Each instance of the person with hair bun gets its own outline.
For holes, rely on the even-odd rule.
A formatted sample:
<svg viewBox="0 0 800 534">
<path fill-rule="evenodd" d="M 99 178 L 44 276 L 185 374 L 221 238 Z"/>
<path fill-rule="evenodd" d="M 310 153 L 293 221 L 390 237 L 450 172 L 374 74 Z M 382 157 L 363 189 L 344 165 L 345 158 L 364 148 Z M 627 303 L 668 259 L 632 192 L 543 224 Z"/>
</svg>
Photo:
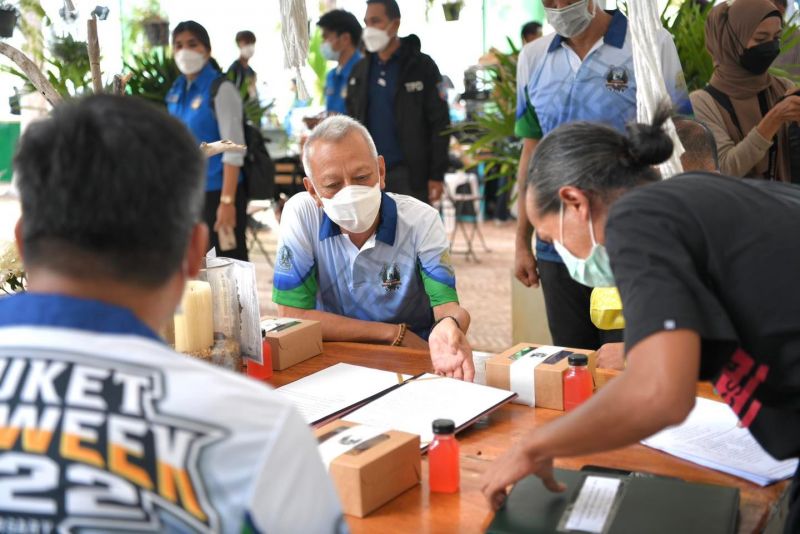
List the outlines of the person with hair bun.
<svg viewBox="0 0 800 534">
<path fill-rule="evenodd" d="M 800 266 L 800 241 L 795 230 L 800 217 L 800 188 L 782 182 L 746 179 L 736 180 L 711 172 L 689 172 L 663 181 L 654 166 L 669 158 L 674 147 L 662 127 L 670 112 L 663 107 L 651 125 L 631 124 L 626 135 L 601 124 L 582 122 L 560 126 L 544 138 L 535 154 L 527 176 L 527 213 L 540 234 L 555 243 L 573 279 L 587 286 L 618 286 L 624 309 L 627 364 L 623 373 L 575 411 L 537 429 L 501 457 L 485 472 L 483 492 L 495 510 L 504 501 L 507 487 L 529 474 L 537 474 L 551 491 L 563 489 L 553 476 L 553 458 L 583 455 L 630 445 L 684 419 L 694 406 L 697 380 L 710 380 L 764 449 L 778 460 L 800 456 L 800 292 L 795 280 Z M 795 475 L 787 533 L 800 529 L 800 486 Z"/>
</svg>

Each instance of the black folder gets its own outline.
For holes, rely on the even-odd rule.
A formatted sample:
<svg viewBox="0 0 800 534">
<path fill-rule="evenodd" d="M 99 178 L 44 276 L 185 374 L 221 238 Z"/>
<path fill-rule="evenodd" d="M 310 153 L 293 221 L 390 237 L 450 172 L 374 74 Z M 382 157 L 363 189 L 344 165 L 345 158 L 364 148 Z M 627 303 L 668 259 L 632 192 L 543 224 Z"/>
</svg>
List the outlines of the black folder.
<svg viewBox="0 0 800 534">
<path fill-rule="evenodd" d="M 566 529 L 566 520 L 586 478 L 590 476 L 617 478 L 622 480 L 602 534 L 724 534 L 735 532 L 738 518 L 739 489 L 712 485 L 689 483 L 676 479 L 638 473 L 627 473 L 610 470 L 594 470 L 571 471 L 555 469 L 555 478 L 569 487 L 564 493 L 551 493 L 544 487 L 539 478 L 530 476 L 517 483 L 487 530 L 489 534 L 582 532 L 586 531 Z"/>
</svg>

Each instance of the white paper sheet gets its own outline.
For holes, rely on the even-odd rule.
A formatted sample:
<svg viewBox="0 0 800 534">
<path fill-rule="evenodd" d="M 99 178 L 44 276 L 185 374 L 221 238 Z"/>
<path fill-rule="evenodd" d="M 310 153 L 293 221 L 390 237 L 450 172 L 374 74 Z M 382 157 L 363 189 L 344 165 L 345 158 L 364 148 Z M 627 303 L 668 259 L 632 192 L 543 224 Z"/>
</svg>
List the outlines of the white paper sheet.
<svg viewBox="0 0 800 534">
<path fill-rule="evenodd" d="M 574 530 L 593 533 L 602 533 L 611 512 L 621 481 L 616 478 L 590 476 L 585 479 L 565 526 L 566 530 Z"/>
<path fill-rule="evenodd" d="M 664 430 L 642 441 L 643 444 L 697 464 L 737 476 L 763 486 L 792 476 L 796 470 L 798 463 L 797 459 L 778 461 L 771 457 L 756 441 L 748 430 L 739 426 L 737 417 L 727 404 L 697 397 L 695 406 L 687 419 L 681 424 Z"/>
<path fill-rule="evenodd" d="M 422 448 L 427 447 L 433 437 L 432 430 L 432 422 L 436 419 L 450 419 L 454 421 L 457 428 L 461 427 L 497 405 L 511 399 L 514 394 L 508 391 L 430 374 L 426 374 L 375 400 L 344 417 L 346 421 L 375 426 L 385 426 L 393 429 L 420 435 Z"/>
<path fill-rule="evenodd" d="M 277 392 L 285 397 L 294 405 L 309 424 L 313 424 L 396 385 L 411 376 L 343 363 L 339 363 L 333 366 L 276 389 Z"/>
</svg>

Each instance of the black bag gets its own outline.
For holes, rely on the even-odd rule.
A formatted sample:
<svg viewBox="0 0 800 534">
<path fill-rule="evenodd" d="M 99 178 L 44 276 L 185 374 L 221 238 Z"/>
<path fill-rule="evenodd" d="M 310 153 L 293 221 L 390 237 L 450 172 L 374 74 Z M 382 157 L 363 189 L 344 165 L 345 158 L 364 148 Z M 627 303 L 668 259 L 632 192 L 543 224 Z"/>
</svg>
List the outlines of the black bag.
<svg viewBox="0 0 800 534">
<path fill-rule="evenodd" d="M 266 147 L 266 141 L 258 128 L 251 124 L 244 118 L 243 125 L 245 144 L 247 148 L 243 167 L 245 195 L 248 200 L 262 200 L 274 198 L 275 182 L 275 166 Z M 212 82 L 210 104 L 214 111 L 214 100 L 221 84 L 228 79 L 220 77 Z"/>
</svg>

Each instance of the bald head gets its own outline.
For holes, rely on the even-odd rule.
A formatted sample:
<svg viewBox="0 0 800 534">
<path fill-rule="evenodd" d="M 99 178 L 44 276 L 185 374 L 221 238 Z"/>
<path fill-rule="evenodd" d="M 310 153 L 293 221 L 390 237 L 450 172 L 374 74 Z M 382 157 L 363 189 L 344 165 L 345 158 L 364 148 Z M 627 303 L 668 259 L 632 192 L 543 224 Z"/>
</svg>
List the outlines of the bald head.
<svg viewBox="0 0 800 534">
<path fill-rule="evenodd" d="M 685 150 L 681 160 L 684 171 L 699 171 L 718 172 L 718 158 L 716 142 L 712 132 L 705 124 L 690 118 L 680 118 L 674 120 L 675 125 L 678 136 Z"/>
</svg>

